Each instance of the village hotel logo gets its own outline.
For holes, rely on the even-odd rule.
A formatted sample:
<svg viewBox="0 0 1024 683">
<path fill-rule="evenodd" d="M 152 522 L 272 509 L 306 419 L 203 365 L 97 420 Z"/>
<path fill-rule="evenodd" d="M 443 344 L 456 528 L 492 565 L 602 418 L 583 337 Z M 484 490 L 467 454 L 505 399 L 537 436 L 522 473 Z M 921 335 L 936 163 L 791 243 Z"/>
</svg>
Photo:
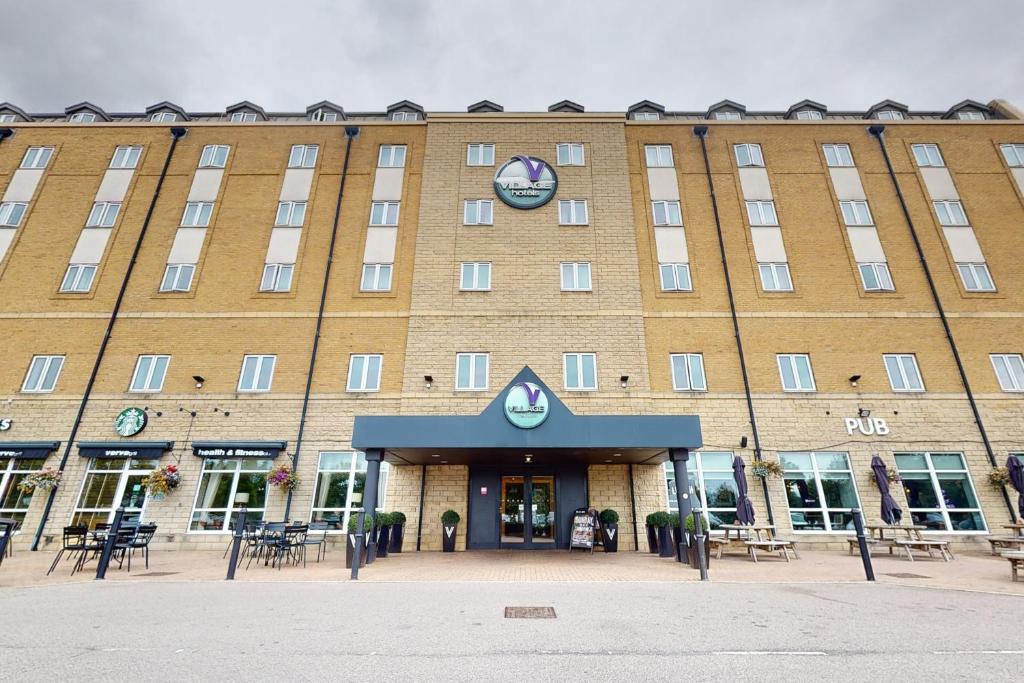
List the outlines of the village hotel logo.
<svg viewBox="0 0 1024 683">
<path fill-rule="evenodd" d="M 494 188 L 497 195 L 505 204 L 518 209 L 533 209 L 544 205 L 554 197 L 558 183 L 557 176 L 552 168 L 544 161 L 536 157 L 521 155 L 516 155 L 503 164 L 497 171 L 494 178 Z"/>
<path fill-rule="evenodd" d="M 535 384 L 528 382 L 519 382 L 510 388 L 506 395 L 504 406 L 505 415 L 511 424 L 522 429 L 530 429 L 538 426 L 546 420 L 549 412 L 549 408 L 547 396 L 541 388 Z"/>
</svg>

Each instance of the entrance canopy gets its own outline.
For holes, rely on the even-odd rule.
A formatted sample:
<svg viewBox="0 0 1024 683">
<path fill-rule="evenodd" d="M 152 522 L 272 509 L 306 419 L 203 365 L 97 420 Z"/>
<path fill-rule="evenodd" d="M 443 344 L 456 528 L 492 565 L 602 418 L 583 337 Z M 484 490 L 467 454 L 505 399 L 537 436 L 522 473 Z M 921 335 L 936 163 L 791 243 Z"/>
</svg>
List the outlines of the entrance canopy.
<svg viewBox="0 0 1024 683">
<path fill-rule="evenodd" d="M 354 423 L 352 445 L 359 450 L 381 449 L 386 461 L 397 464 L 424 464 L 523 463 L 527 454 L 538 464 L 561 462 L 656 464 L 667 460 L 669 449 L 698 449 L 702 444 L 699 416 L 688 415 L 574 415 L 527 365 L 517 375 L 480 414 L 467 416 L 357 416 Z"/>
</svg>

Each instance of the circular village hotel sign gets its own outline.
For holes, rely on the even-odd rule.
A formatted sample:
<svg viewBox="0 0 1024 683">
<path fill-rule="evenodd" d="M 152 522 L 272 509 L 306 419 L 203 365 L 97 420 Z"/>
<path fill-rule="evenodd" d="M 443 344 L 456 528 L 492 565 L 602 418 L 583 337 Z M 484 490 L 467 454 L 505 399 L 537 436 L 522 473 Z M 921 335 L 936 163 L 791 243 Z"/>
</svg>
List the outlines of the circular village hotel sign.
<svg viewBox="0 0 1024 683">
<path fill-rule="evenodd" d="M 503 164 L 497 171 L 493 181 L 495 193 L 505 204 L 518 209 L 532 209 L 540 207 L 549 202 L 555 195 L 558 183 L 557 176 L 552 168 L 544 161 L 536 157 L 521 155 L 516 155 Z"/>
<path fill-rule="evenodd" d="M 505 416 L 512 425 L 524 429 L 529 429 L 539 426 L 547 419 L 549 410 L 548 399 L 542 388 L 531 382 L 520 382 L 513 385 L 506 394 L 504 405 Z"/>
</svg>

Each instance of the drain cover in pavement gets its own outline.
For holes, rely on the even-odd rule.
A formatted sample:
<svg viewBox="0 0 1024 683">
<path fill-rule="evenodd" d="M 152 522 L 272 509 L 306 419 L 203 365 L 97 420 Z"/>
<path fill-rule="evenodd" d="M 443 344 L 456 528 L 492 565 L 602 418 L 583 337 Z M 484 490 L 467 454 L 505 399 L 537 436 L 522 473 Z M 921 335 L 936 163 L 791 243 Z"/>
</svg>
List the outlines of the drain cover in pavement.
<svg viewBox="0 0 1024 683">
<path fill-rule="evenodd" d="M 543 619 L 556 618 L 555 609 L 550 607 L 507 606 L 505 609 L 505 618 Z"/>
<path fill-rule="evenodd" d="M 138 574 L 138 576 L 145 577 L 150 577 L 167 576 L 180 574 L 180 572 L 150 572 L 142 574 Z"/>
<path fill-rule="evenodd" d="M 896 578 L 907 579 L 927 579 L 932 578 L 927 576 L 911 573 L 887 573 L 883 575 Z"/>
</svg>

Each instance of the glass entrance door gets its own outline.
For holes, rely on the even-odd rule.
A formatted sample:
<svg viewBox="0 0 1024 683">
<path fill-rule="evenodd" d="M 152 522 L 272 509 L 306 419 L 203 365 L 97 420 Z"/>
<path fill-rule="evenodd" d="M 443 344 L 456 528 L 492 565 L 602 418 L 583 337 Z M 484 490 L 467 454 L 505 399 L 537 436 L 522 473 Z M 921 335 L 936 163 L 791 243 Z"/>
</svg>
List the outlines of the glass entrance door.
<svg viewBox="0 0 1024 683">
<path fill-rule="evenodd" d="M 555 547 L 556 539 L 555 477 L 551 475 L 511 475 L 501 477 L 501 494 L 499 516 L 500 546 L 514 548 L 534 548 Z"/>
</svg>

